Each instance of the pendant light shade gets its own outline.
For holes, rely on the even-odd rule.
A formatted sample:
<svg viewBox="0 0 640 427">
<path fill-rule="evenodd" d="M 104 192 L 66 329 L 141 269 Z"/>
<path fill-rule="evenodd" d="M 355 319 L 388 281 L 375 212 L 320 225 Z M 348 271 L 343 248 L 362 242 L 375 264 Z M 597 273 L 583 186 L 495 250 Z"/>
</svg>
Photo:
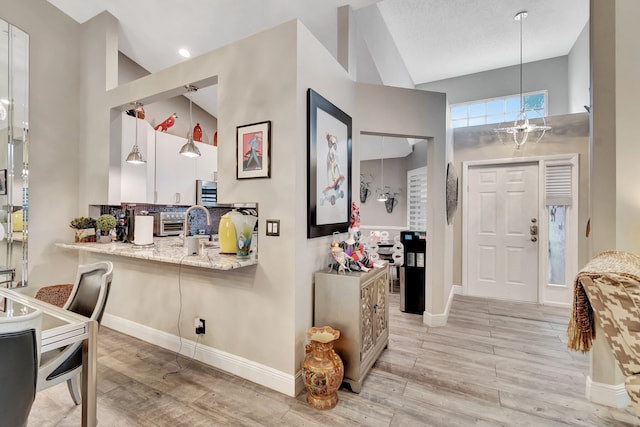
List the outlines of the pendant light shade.
<svg viewBox="0 0 640 427">
<path fill-rule="evenodd" d="M 140 107 L 143 105 L 137 102 L 131 103 L 135 112 L 135 141 L 130 153 L 128 155 L 125 162 L 132 164 L 144 164 L 147 162 L 143 158 L 138 145 L 138 112 Z"/>
<path fill-rule="evenodd" d="M 528 141 L 530 135 L 535 138 L 535 142 L 538 142 L 544 135 L 546 131 L 552 128 L 546 124 L 543 116 L 542 119 L 543 125 L 537 125 L 531 122 L 526 113 L 523 91 L 523 64 L 522 33 L 523 21 L 528 15 L 528 11 L 521 11 L 514 16 L 514 20 L 519 21 L 520 25 L 520 109 L 519 113 L 511 126 L 502 126 L 493 130 L 500 137 L 501 134 L 508 135 L 513 139 L 516 149 L 518 149 Z"/>
<path fill-rule="evenodd" d="M 191 134 L 189 134 L 188 141 L 181 148 L 179 152 L 180 154 L 185 156 L 188 157 L 197 157 L 201 156 L 200 150 L 198 148 L 195 144 L 194 142 Z"/>
<path fill-rule="evenodd" d="M 179 152 L 182 155 L 188 157 L 197 157 L 201 156 L 200 150 L 197 147 L 194 142 L 193 137 L 192 112 L 192 98 L 191 93 L 196 91 L 199 89 L 192 85 L 187 85 L 186 88 L 189 94 L 189 130 L 188 134 L 187 141 L 181 148 Z"/>
</svg>

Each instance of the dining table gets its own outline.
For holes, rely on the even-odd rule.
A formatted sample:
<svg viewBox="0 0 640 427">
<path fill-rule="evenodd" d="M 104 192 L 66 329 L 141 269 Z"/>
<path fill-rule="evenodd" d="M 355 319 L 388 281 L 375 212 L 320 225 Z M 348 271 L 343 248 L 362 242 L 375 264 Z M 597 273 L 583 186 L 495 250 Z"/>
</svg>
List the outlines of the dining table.
<svg viewBox="0 0 640 427">
<path fill-rule="evenodd" d="M 0 287 L 0 317 L 15 317 L 27 315 L 37 310 L 42 311 L 42 325 L 40 345 L 40 352 L 42 353 L 64 347 L 77 342 L 82 342 L 82 369 L 81 382 L 82 404 L 81 426 L 86 427 L 95 427 L 97 423 L 97 337 L 98 325 L 97 321 L 39 300 L 30 296 L 9 288 Z"/>
</svg>

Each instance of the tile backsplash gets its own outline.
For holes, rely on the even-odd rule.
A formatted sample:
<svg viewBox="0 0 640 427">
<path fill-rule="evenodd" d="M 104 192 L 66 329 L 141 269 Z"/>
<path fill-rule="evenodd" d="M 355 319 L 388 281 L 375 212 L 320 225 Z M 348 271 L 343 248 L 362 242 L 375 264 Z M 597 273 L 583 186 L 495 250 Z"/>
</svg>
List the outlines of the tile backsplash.
<svg viewBox="0 0 640 427">
<path fill-rule="evenodd" d="M 208 228 L 206 224 L 206 215 L 199 209 L 193 210 L 190 214 L 191 218 L 189 222 L 191 226 L 192 234 L 196 234 L 199 232 L 205 234 L 217 234 L 220 220 L 223 215 L 232 210 L 231 207 L 226 206 L 224 207 L 211 207 L 207 208 L 209 212 L 211 224 Z M 117 218 L 123 217 L 127 209 L 133 209 L 136 215 L 140 215 L 143 212 L 184 212 L 190 207 L 186 206 L 176 206 L 145 204 L 123 204 L 119 206 L 102 205 L 98 206 L 100 214 L 109 214 L 113 215 Z M 250 209 L 257 212 L 257 208 Z M 238 208 L 240 212 L 244 208 Z"/>
</svg>

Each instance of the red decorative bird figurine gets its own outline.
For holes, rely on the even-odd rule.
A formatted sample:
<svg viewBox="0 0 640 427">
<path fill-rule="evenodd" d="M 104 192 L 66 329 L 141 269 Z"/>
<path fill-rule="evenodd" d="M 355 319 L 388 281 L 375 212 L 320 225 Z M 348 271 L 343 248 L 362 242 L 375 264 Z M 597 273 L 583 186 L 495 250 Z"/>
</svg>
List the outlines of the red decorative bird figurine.
<svg viewBox="0 0 640 427">
<path fill-rule="evenodd" d="M 165 132 L 171 127 L 175 124 L 175 119 L 179 117 L 176 115 L 178 114 L 174 113 L 162 122 L 154 127 L 154 130 L 159 131 Z"/>
</svg>

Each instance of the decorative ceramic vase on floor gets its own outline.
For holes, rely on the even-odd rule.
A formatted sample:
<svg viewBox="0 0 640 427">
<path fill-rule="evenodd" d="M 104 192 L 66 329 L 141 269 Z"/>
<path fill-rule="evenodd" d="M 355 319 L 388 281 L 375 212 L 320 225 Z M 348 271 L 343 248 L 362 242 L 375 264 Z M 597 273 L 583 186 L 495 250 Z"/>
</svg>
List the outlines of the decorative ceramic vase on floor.
<svg viewBox="0 0 640 427">
<path fill-rule="evenodd" d="M 233 210 L 230 214 L 231 219 L 235 228 L 236 234 L 236 254 L 238 259 L 245 259 L 249 258 L 250 251 L 253 232 L 253 230 L 257 221 L 257 217 L 250 215 L 245 215 Z"/>
<path fill-rule="evenodd" d="M 307 337 L 310 341 L 306 346 L 306 355 L 303 365 L 303 379 L 307 392 L 307 402 L 316 409 L 331 409 L 337 404 L 338 398 L 337 391 L 341 384 L 344 374 L 344 364 L 333 348 L 333 342 L 340 337 L 340 332 L 328 326 L 320 327 L 314 327 L 308 330 Z"/>
</svg>

